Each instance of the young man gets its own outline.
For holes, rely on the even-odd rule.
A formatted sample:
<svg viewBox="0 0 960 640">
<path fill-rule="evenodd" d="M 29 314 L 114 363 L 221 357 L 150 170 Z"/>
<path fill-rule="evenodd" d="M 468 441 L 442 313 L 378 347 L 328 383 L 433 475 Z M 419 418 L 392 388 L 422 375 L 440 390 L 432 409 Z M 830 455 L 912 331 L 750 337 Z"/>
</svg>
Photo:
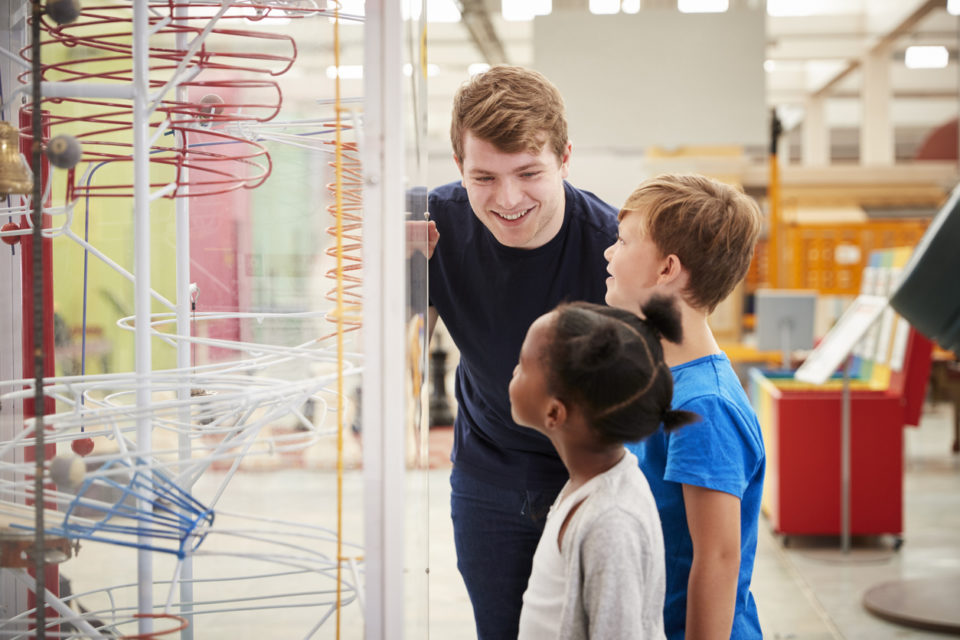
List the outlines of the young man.
<svg viewBox="0 0 960 640">
<path fill-rule="evenodd" d="M 562 301 L 603 301 L 606 275 L 603 250 L 616 236 L 616 211 L 597 197 L 566 184 L 571 151 L 562 99 L 554 85 L 536 71 L 504 64 L 474 77 L 456 93 L 450 137 L 462 180 L 432 190 L 427 208 L 440 236 L 428 264 L 431 316 L 438 312 L 460 352 L 455 389 L 458 406 L 452 455 L 451 506 L 458 565 L 471 598 L 479 640 L 516 638 L 523 595 L 546 515 L 568 474 L 547 437 L 513 423 L 507 389 L 528 326 Z"/>
<path fill-rule="evenodd" d="M 618 241 L 604 254 L 609 259 L 606 302 L 639 314 L 641 306 L 654 294 L 674 296 L 681 311 L 683 338 L 679 345 L 663 342 L 664 357 L 674 377 L 674 409 L 698 413 L 704 420 L 667 434 L 663 429 L 641 443 L 627 447 L 636 454 L 655 496 L 664 530 L 667 575 L 664 621 L 667 638 L 693 640 L 704 638 L 761 639 L 755 602 L 749 588 L 756 550 L 759 512 L 765 463 L 764 448 L 758 421 L 729 361 L 717 345 L 706 318 L 746 275 L 760 228 L 760 213 L 755 201 L 731 187 L 700 176 L 663 175 L 645 182 L 631 194 L 621 211 Z"/>
</svg>

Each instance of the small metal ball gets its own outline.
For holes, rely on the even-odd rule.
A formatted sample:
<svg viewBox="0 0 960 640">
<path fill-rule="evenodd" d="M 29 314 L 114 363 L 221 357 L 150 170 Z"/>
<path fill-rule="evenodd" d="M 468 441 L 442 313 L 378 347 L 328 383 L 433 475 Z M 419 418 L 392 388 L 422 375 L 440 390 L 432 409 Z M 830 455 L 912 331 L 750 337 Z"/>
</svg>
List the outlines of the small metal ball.
<svg viewBox="0 0 960 640">
<path fill-rule="evenodd" d="M 5 232 L 20 230 L 20 226 L 16 223 L 12 222 L 8 222 L 0 226 L 0 231 Z M 21 238 L 19 235 L 11 235 L 9 236 L 2 236 L 3 242 L 11 246 L 19 243 Z"/>
<path fill-rule="evenodd" d="M 46 150 L 46 154 L 52 165 L 61 169 L 72 169 L 79 161 L 82 154 L 82 147 L 78 140 L 72 136 L 67 134 L 61 134 L 51 139 L 47 145 Z"/>
<path fill-rule="evenodd" d="M 74 440 L 71 444 L 71 447 L 74 452 L 81 456 L 85 456 L 92 452 L 94 448 L 94 443 L 92 438 L 82 438 Z"/>
<path fill-rule="evenodd" d="M 82 8 L 79 0 L 48 0 L 46 4 L 46 13 L 58 24 L 68 24 L 74 22 L 79 16 Z"/>
<path fill-rule="evenodd" d="M 209 94 L 205 94 L 200 100 L 200 112 L 202 117 L 208 117 L 211 115 L 218 115 L 222 113 L 224 101 L 219 95 L 211 93 Z"/>
</svg>

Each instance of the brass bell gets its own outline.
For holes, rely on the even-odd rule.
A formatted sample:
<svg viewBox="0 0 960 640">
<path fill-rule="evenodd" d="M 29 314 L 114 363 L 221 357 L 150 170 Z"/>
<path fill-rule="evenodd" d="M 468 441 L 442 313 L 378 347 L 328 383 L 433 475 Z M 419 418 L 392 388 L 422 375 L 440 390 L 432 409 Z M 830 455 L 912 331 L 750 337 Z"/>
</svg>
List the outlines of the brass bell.
<svg viewBox="0 0 960 640">
<path fill-rule="evenodd" d="M 0 197 L 4 198 L 11 194 L 31 194 L 33 187 L 32 178 L 20 155 L 19 144 L 19 131 L 7 122 L 0 121 Z"/>
</svg>

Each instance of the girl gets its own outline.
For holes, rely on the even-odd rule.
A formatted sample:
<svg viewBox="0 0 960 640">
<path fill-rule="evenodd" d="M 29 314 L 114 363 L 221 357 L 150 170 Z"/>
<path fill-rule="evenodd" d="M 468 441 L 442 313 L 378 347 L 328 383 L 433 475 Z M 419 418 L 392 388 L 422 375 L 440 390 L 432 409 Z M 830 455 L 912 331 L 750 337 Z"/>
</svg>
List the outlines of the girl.
<svg viewBox="0 0 960 640">
<path fill-rule="evenodd" d="M 663 360 L 660 338 L 680 342 L 680 318 L 671 300 L 654 297 L 642 308 L 645 320 L 628 311 L 587 303 L 565 304 L 539 318 L 529 327 L 509 388 L 513 419 L 548 436 L 569 472 L 569 479 L 553 504 L 535 555 L 521 613 L 519 639 L 524 640 L 544 638 L 662 638 L 665 573 L 662 531 L 654 499 L 634 455 L 625 450 L 624 443 L 641 440 L 658 429 L 661 421 L 668 430 L 695 420 L 695 413 L 671 411 L 672 377 Z"/>
</svg>

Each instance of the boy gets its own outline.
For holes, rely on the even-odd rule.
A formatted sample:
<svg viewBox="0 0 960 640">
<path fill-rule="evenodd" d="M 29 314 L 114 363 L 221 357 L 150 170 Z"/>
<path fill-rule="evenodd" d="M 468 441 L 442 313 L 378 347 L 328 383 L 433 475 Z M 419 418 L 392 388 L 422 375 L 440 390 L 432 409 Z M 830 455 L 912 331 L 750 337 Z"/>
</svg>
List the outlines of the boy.
<svg viewBox="0 0 960 640">
<path fill-rule="evenodd" d="M 428 207 L 439 236 L 429 261 L 431 321 L 438 312 L 460 352 L 455 389 L 458 406 L 452 455 L 451 507 L 458 566 L 470 596 L 479 639 L 516 638 L 523 594 L 547 513 L 568 474 L 547 437 L 513 423 L 507 389 L 528 326 L 563 300 L 603 301 L 606 271 L 602 252 L 616 236 L 616 210 L 593 195 L 566 183 L 571 153 L 562 99 L 556 87 L 538 72 L 504 64 L 477 75 L 460 88 L 454 100 L 450 142 L 463 180 L 436 188 L 430 193 Z"/>
<path fill-rule="evenodd" d="M 664 175 L 642 183 L 628 199 L 620 213 L 619 240 L 604 253 L 608 261 L 607 304 L 639 313 L 640 307 L 655 293 L 675 297 L 681 310 L 683 340 L 679 345 L 663 342 L 664 357 L 674 377 L 674 409 L 698 413 L 704 420 L 669 434 L 661 430 L 643 442 L 628 446 L 637 456 L 656 499 L 664 531 L 667 573 L 664 619 L 666 635 L 672 640 L 710 638 L 762 638 L 755 603 L 749 588 L 755 556 L 765 457 L 759 424 L 732 365 L 716 343 L 706 318 L 745 276 L 760 229 L 760 212 L 754 201 L 734 188 L 700 176 Z"/>
</svg>

